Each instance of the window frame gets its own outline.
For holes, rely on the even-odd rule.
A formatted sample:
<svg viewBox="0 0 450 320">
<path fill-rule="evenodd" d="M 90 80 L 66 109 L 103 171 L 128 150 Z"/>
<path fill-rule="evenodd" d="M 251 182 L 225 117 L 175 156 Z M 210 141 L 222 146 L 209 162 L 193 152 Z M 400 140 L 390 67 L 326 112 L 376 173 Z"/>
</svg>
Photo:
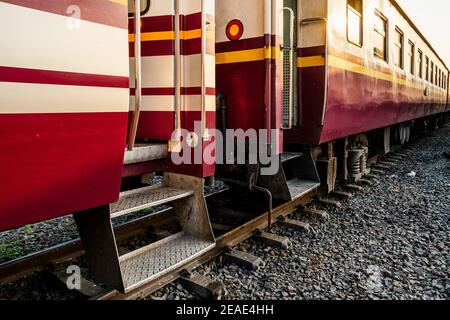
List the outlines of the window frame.
<svg viewBox="0 0 450 320">
<path fill-rule="evenodd" d="M 409 64 L 409 70 L 410 74 L 414 76 L 416 71 L 416 46 L 414 42 L 410 39 L 408 41 L 408 54 L 410 66 Z"/>
<path fill-rule="evenodd" d="M 141 10 L 141 17 L 148 13 L 150 9 L 151 5 L 151 0 L 146 0 L 146 4 L 147 4 L 145 9 L 143 10 Z M 134 16 L 134 12 L 128 13 L 128 18 L 133 18 Z"/>
<path fill-rule="evenodd" d="M 346 31 L 347 41 L 352 44 L 360 48 L 362 48 L 364 43 L 364 1 L 361 1 L 361 10 L 362 12 L 360 13 L 354 8 L 349 4 L 349 0 L 347 0 L 346 3 L 347 4 L 346 11 Z M 360 43 L 356 43 L 349 39 L 349 11 L 350 9 L 356 14 L 360 16 Z"/>
<path fill-rule="evenodd" d="M 430 59 L 426 54 L 425 56 L 425 72 L 426 70 L 425 77 L 425 81 L 430 82 Z"/>
<path fill-rule="evenodd" d="M 389 63 L 389 21 L 387 17 L 380 11 L 377 9 L 375 9 L 375 17 L 377 17 L 384 21 L 385 29 L 385 33 L 384 35 L 380 33 L 378 29 L 376 28 L 376 24 L 374 23 L 373 27 L 373 31 L 384 37 L 384 56 L 381 56 L 377 51 L 378 48 L 374 46 L 373 49 L 373 55 L 377 58 L 387 63 Z"/>
<path fill-rule="evenodd" d="M 438 66 L 439 65 L 435 64 L 435 85 L 438 86 Z"/>
<path fill-rule="evenodd" d="M 431 60 L 430 67 L 430 83 L 433 84 L 434 84 L 435 76 L 434 72 L 435 68 L 434 62 L 431 59 L 430 62 Z"/>
<path fill-rule="evenodd" d="M 423 52 L 422 50 L 418 48 L 417 51 L 417 55 L 418 67 L 417 71 L 418 70 L 417 76 L 421 79 L 423 79 Z"/>
<path fill-rule="evenodd" d="M 396 25 L 395 32 L 396 32 L 395 36 L 395 40 L 394 45 L 396 48 L 396 50 L 400 48 L 398 48 L 397 37 L 397 32 L 401 37 L 401 41 L 400 46 L 401 44 L 400 51 L 400 66 L 396 64 L 395 58 L 394 60 L 394 66 L 395 66 L 400 69 L 403 70 L 405 69 L 405 63 L 404 59 L 405 51 L 405 35 L 403 31 L 397 26 Z"/>
</svg>

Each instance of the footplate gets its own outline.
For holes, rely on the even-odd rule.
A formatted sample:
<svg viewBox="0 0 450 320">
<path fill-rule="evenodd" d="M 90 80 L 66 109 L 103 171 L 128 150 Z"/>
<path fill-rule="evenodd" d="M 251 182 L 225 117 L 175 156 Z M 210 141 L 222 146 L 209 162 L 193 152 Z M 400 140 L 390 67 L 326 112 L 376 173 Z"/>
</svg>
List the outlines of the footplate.
<svg viewBox="0 0 450 320">
<path fill-rule="evenodd" d="M 320 186 L 320 182 L 305 180 L 295 178 L 288 181 L 287 180 L 287 184 L 292 200 L 294 200 L 302 196 L 319 187 Z"/>
<path fill-rule="evenodd" d="M 153 280 L 171 271 L 197 257 L 213 247 L 216 243 L 187 235 L 183 232 L 174 235 L 120 257 L 120 265 L 122 270 L 125 292 L 128 292 Z"/>
<path fill-rule="evenodd" d="M 193 190 L 187 190 L 179 189 L 163 185 L 153 186 L 127 192 L 121 193 L 119 202 L 111 204 L 111 217 L 113 218 L 137 211 L 146 209 L 167 203 L 193 195 Z"/>
</svg>

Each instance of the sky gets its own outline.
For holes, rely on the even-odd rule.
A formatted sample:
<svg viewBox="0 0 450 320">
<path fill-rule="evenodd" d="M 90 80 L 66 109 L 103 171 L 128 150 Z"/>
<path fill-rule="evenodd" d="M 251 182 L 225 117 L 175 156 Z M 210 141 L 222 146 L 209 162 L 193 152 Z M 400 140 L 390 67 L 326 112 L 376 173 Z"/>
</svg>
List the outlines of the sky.
<svg viewBox="0 0 450 320">
<path fill-rule="evenodd" d="M 397 0 L 398 2 L 414 22 L 445 62 L 448 67 L 450 67 L 450 0 Z"/>
</svg>

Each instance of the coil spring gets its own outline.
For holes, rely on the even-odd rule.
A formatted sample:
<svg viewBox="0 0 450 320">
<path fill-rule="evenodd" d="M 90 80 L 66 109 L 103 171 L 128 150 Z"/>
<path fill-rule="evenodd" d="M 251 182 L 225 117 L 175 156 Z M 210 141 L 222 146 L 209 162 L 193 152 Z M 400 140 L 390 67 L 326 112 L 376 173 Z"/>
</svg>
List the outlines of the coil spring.
<svg viewBox="0 0 450 320">
<path fill-rule="evenodd" d="M 359 175 L 362 171 L 362 166 L 364 155 L 364 150 L 362 149 L 355 149 L 349 151 L 349 158 L 348 169 L 349 173 L 351 176 L 355 176 Z"/>
<path fill-rule="evenodd" d="M 361 173 L 365 173 L 366 169 L 367 169 L 368 155 L 366 151 L 367 150 L 364 150 L 364 154 L 361 156 L 360 167 Z"/>
</svg>

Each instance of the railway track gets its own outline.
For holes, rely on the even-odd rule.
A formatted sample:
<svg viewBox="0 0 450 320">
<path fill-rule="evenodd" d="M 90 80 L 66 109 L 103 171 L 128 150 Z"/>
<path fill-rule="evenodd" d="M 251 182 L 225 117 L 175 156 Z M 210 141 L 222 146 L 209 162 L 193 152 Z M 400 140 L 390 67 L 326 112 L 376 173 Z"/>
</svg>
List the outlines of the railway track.
<svg viewBox="0 0 450 320">
<path fill-rule="evenodd" d="M 161 288 L 175 281 L 187 273 L 191 272 L 196 268 L 222 254 L 230 248 L 254 236 L 256 231 L 265 229 L 268 225 L 268 211 L 237 227 L 218 236 L 216 240 L 216 246 L 212 249 L 196 258 L 195 260 L 180 266 L 171 272 L 153 280 L 149 283 L 125 294 L 114 290 L 108 290 L 87 298 L 97 300 L 132 300 L 144 298 Z M 84 252 L 80 240 L 76 239 L 36 253 L 0 265 L 0 285 L 6 284 L 36 272 L 48 270 L 48 266 L 66 261 L 82 256 Z M 313 191 L 295 200 L 281 205 L 273 209 L 272 218 L 274 222 L 281 221 L 300 207 L 315 202 L 325 206 L 330 205 L 338 206 L 340 197 L 346 197 L 348 193 L 339 191 L 327 197 L 321 197 L 318 191 Z M 160 225 L 168 223 L 172 220 L 171 210 L 166 210 L 160 214 L 142 218 L 117 227 L 115 231 L 119 240 L 124 240 L 146 232 L 150 226 Z M 406 150 L 401 147 L 394 147 L 388 155 L 378 156 L 369 159 L 368 164 L 373 165 L 393 155 Z M 384 162 L 387 166 L 390 162 Z"/>
</svg>

